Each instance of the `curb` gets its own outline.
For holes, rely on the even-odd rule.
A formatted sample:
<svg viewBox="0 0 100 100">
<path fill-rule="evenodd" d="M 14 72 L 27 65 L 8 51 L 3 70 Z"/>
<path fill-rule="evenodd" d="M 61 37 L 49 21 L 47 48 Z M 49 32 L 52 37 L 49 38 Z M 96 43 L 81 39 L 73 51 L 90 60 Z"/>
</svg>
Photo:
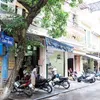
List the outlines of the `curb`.
<svg viewBox="0 0 100 100">
<path fill-rule="evenodd" d="M 91 86 L 92 85 L 99 84 L 100 82 L 96 82 L 98 83 L 88 84 L 88 85 L 76 88 L 70 90 L 66 90 L 61 92 L 55 93 L 47 96 L 39 97 L 41 98 L 31 99 L 34 100 L 40 100 L 44 99 L 55 96 L 60 94 L 69 92 L 73 91 L 87 87 Z"/>
</svg>

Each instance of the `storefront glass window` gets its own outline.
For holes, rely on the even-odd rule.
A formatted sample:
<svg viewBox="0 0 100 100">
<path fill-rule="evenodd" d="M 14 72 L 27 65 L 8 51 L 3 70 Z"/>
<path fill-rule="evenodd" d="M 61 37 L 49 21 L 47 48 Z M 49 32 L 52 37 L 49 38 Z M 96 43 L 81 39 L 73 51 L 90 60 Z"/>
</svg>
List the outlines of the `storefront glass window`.
<svg viewBox="0 0 100 100">
<path fill-rule="evenodd" d="M 64 61 L 63 52 L 57 51 L 55 51 L 51 53 L 49 51 L 47 54 L 47 61 L 48 73 L 48 77 L 52 76 L 51 75 L 51 71 L 54 69 L 52 68 L 56 68 L 59 75 L 60 74 L 62 77 L 64 74 Z"/>
</svg>

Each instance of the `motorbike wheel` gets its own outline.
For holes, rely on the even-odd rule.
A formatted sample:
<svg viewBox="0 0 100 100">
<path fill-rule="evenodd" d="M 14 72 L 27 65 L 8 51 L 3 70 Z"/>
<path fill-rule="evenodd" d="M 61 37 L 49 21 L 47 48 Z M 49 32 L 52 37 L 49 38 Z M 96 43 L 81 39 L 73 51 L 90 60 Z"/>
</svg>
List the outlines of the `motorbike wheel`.
<svg viewBox="0 0 100 100">
<path fill-rule="evenodd" d="M 11 92 L 12 93 L 18 92 L 17 91 L 15 87 L 14 86 Z"/>
<path fill-rule="evenodd" d="M 52 82 L 52 86 L 54 87 L 56 85 L 55 82 Z"/>
<path fill-rule="evenodd" d="M 68 89 L 70 87 L 70 83 L 68 81 L 64 81 L 62 84 L 62 86 L 66 89 Z"/>
<path fill-rule="evenodd" d="M 100 82 L 100 76 L 98 76 L 97 75 L 96 80 L 99 80 Z"/>
<path fill-rule="evenodd" d="M 25 94 L 29 97 L 31 97 L 33 93 L 33 91 L 30 87 L 26 87 L 28 88 L 25 88 L 24 92 L 23 90 L 24 94 Z"/>
<path fill-rule="evenodd" d="M 94 78 L 92 79 L 91 79 L 90 83 L 93 83 L 97 80 Z"/>
<path fill-rule="evenodd" d="M 77 82 L 81 82 L 81 79 L 79 78 L 78 77 Z"/>
<path fill-rule="evenodd" d="M 51 85 L 48 84 L 46 87 L 47 89 L 45 90 L 49 93 L 53 92 L 52 91 L 52 89 Z"/>
</svg>

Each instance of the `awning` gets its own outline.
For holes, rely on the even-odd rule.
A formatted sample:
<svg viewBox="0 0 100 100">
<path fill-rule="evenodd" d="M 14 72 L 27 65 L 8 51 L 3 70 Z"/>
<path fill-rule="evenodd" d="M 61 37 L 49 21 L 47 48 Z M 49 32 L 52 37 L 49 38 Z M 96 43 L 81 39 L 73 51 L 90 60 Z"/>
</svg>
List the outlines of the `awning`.
<svg viewBox="0 0 100 100">
<path fill-rule="evenodd" d="M 86 57 L 92 58 L 92 59 L 100 61 L 100 58 L 95 56 L 90 55 L 86 55 Z"/>
<path fill-rule="evenodd" d="M 64 43 L 63 43 L 51 38 L 45 37 L 46 46 L 49 47 L 51 47 L 62 50 L 63 51 L 72 52 L 73 51 L 73 47 Z"/>
</svg>

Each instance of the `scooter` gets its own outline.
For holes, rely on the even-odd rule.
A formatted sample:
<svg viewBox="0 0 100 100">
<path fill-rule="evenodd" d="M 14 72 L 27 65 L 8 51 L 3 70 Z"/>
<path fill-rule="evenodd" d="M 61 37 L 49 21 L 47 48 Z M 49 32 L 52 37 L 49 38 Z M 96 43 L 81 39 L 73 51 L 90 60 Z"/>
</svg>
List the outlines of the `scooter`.
<svg viewBox="0 0 100 100">
<path fill-rule="evenodd" d="M 73 81 L 76 81 L 77 79 L 77 72 L 75 70 L 72 74 L 72 76 L 71 76 Z"/>
<path fill-rule="evenodd" d="M 53 87 L 57 85 L 62 86 L 66 89 L 68 89 L 70 86 L 70 82 L 69 84 L 68 78 L 60 76 L 57 74 L 58 75 L 53 75 L 51 79 L 52 83 L 52 85 Z"/>
<path fill-rule="evenodd" d="M 96 80 L 100 80 L 100 72 L 96 72 L 98 73 L 95 73 L 95 76 Z"/>
<path fill-rule="evenodd" d="M 49 80 L 47 79 L 40 79 L 36 81 L 35 89 L 36 88 L 38 88 L 48 92 L 49 93 L 53 92 L 52 91 L 52 87 L 49 83 Z"/>
<path fill-rule="evenodd" d="M 19 81 L 15 81 L 13 85 L 13 88 L 12 93 L 18 92 L 19 94 L 22 93 L 26 94 L 28 97 L 31 97 L 33 93 L 32 87 L 31 89 L 30 86 L 29 86 L 31 82 L 30 80 L 29 80 L 25 82 L 25 80 L 17 80 Z"/>
<path fill-rule="evenodd" d="M 97 80 L 95 78 L 95 74 L 91 73 L 87 73 L 85 74 L 84 72 L 83 74 L 77 77 L 77 81 L 80 82 L 82 81 L 88 83 L 93 83 Z"/>
<path fill-rule="evenodd" d="M 49 84 L 50 80 L 48 79 L 40 78 L 40 74 L 37 79 L 36 77 L 36 81 L 35 88 L 41 89 L 49 93 L 53 92 L 52 91 L 52 86 Z M 32 88 L 32 84 L 28 85 L 31 87 L 29 88 Z"/>
</svg>

